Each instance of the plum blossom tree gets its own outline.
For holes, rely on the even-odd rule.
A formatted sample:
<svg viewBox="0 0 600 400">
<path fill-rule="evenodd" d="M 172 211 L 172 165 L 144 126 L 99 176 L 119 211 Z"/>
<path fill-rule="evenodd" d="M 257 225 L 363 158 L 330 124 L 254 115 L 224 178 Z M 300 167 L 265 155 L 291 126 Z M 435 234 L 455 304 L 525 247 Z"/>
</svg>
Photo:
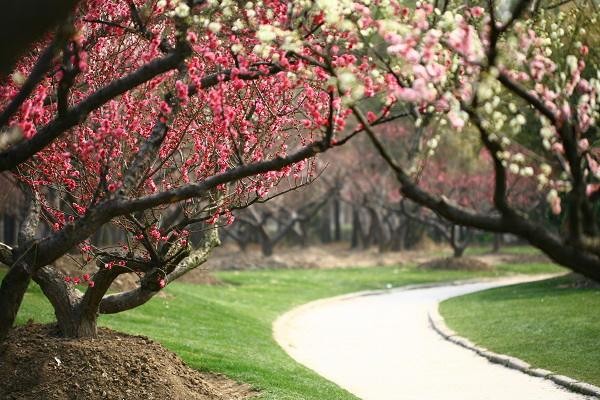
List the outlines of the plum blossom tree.
<svg viewBox="0 0 600 400">
<path fill-rule="evenodd" d="M 596 140 L 600 81 L 594 51 L 597 47 L 597 11 L 592 3 L 576 2 L 546 10 L 544 3 L 521 0 L 512 5 L 490 1 L 483 6 L 455 7 L 450 4 L 440 6 L 419 0 L 412 8 L 395 1 L 333 1 L 296 2 L 292 13 L 323 22 L 318 34 L 300 40 L 298 33 L 271 27 L 262 28 L 274 34 L 265 38 L 269 46 L 281 46 L 297 39 L 296 51 L 306 61 L 321 69 L 344 96 L 343 103 L 351 112 L 395 175 L 403 195 L 457 224 L 497 232 L 512 233 L 527 240 L 560 264 L 600 281 L 600 255 L 597 207 L 599 185 Z M 418 183 L 423 163 L 435 150 L 433 144 L 446 135 L 464 135 L 488 152 L 493 170 L 493 210 L 481 212 L 459 204 L 445 196 L 432 193 Z M 553 212 L 565 220 L 557 229 L 533 218 L 510 199 L 508 191 L 510 176 L 536 177 L 539 192 L 546 198 Z M 406 112 L 416 127 L 429 127 L 415 131 L 420 156 L 408 162 L 394 152 L 394 141 L 378 134 L 373 124 L 401 110 Z"/>
<path fill-rule="evenodd" d="M 493 211 L 494 172 L 489 155 L 486 151 L 459 137 L 444 137 L 444 143 L 436 143 L 437 139 L 430 139 L 427 148 L 440 146 L 424 165 L 418 179 L 421 187 L 431 193 L 438 196 L 444 196 L 458 205 L 484 214 Z M 402 204 L 402 213 L 414 220 L 419 221 L 435 229 L 448 244 L 452 247 L 455 257 L 460 257 L 465 251 L 473 237 L 474 230 L 447 220 L 429 209 L 419 207 L 416 211 L 409 206 Z M 507 196 L 509 201 L 532 216 L 539 212 L 543 197 L 537 190 L 537 180 L 528 173 L 520 175 L 509 175 L 507 182 Z"/>
<path fill-rule="evenodd" d="M 82 2 L 69 20 L 18 61 L 11 79 L 0 88 L 1 171 L 9 170 L 24 192 L 27 211 L 16 246 L 1 245 L 0 261 L 10 267 L 0 286 L 0 337 L 8 333 L 31 277 L 37 281 L 54 307 L 61 332 L 67 336 L 95 336 L 97 314 L 120 312 L 143 304 L 166 285 L 200 264 L 219 240 L 213 227 L 220 219 L 231 221 L 231 208 L 242 207 L 265 195 L 283 178 L 312 174 L 312 164 L 306 160 L 332 146 L 333 119 L 340 108 L 336 93 L 319 83 L 320 78 L 300 76 L 305 69 L 302 59 L 283 49 L 267 55 L 252 49 L 260 43 L 259 22 L 276 21 L 283 26 L 289 23 L 286 4 L 276 1 L 242 9 L 234 2 L 220 4 L 194 1 L 91 1 Z M 51 264 L 73 248 L 78 246 L 84 263 L 96 262 L 98 269 L 75 277 L 63 277 Z M 87 239 L 108 222 L 123 232 L 125 239 L 109 248 L 94 247 Z M 137 288 L 123 293 L 105 295 L 113 280 L 121 274 L 135 272 L 140 276 Z M 190 245 L 189 226 L 206 222 L 204 240 L 195 246 Z M 41 235 L 40 223 L 48 226 L 51 232 Z M 83 282 L 86 288 L 83 294 L 76 285 Z M 311 124 L 295 123 L 311 117 Z M 243 18 L 232 18 L 242 12 Z"/>
<path fill-rule="evenodd" d="M 17 62 L 11 77 L 0 87 L 0 171 L 9 171 L 22 187 L 27 211 L 16 246 L 0 245 L 0 261 L 10 267 L 0 286 L 0 338 L 12 325 L 31 277 L 37 281 L 54 307 L 60 329 L 65 336 L 94 336 L 97 314 L 119 312 L 141 305 L 168 284 L 201 263 L 218 240 L 212 226 L 221 220 L 232 221 L 231 209 L 243 207 L 265 197 L 282 179 L 305 179 L 315 171 L 312 156 L 344 143 L 365 128 L 357 127 L 346 136 L 339 135 L 351 113 L 345 102 L 361 94 L 341 90 L 322 67 L 311 62 L 310 53 L 297 52 L 299 42 L 317 35 L 324 24 L 321 18 L 305 19 L 292 3 L 273 0 L 251 3 L 169 0 L 84 0 L 51 35 L 43 38 Z M 95 263 L 98 269 L 75 277 L 63 277 L 51 266 L 55 259 L 78 247 L 84 264 Z M 108 223 L 120 230 L 122 239 L 109 248 L 93 245 L 88 238 Z M 138 287 L 128 292 L 106 295 L 107 289 L 118 275 L 133 272 L 139 275 Z M 205 223 L 205 240 L 191 246 L 189 227 Z M 276 48 L 267 44 L 284 31 L 295 32 Z M 374 125 L 394 119 L 392 115 L 373 121 Z M 81 282 L 86 284 L 85 294 L 79 290 Z"/>
</svg>

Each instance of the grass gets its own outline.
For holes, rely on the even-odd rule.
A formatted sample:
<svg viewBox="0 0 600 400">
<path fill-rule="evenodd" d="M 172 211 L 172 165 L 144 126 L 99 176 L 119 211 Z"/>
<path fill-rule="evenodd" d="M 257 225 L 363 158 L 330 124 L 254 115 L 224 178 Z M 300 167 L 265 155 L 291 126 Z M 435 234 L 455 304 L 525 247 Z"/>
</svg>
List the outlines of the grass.
<svg viewBox="0 0 600 400">
<path fill-rule="evenodd" d="M 502 255 L 539 255 L 543 254 L 540 250 L 534 247 L 525 245 L 505 245 L 500 247 L 499 251 L 495 254 Z M 465 252 L 465 256 L 475 256 L 479 255 L 490 254 L 491 245 L 484 246 L 480 245 L 474 245 L 466 248 Z"/>
<path fill-rule="evenodd" d="M 600 288 L 576 288 L 571 277 L 561 277 L 540 282 L 522 284 L 488 290 L 447 300 L 441 304 L 440 311 L 445 318 L 449 327 L 478 344 L 495 352 L 516 356 L 537 367 L 546 369 L 600 386 L 600 347 L 598 343 L 600 336 L 600 320 L 597 316 L 597 311 L 600 307 Z"/>
<path fill-rule="evenodd" d="M 217 286 L 201 286 L 175 282 L 166 289 L 167 298 L 155 298 L 146 305 L 122 314 L 101 317 L 101 324 L 122 331 L 150 336 L 181 356 L 188 364 L 197 369 L 223 373 L 237 380 L 249 383 L 263 392 L 261 398 L 282 400 L 291 399 L 355 399 L 355 397 L 295 362 L 282 351 L 273 339 L 271 330 L 272 322 L 280 315 L 295 306 L 317 299 L 357 291 L 431 282 L 448 281 L 476 277 L 473 273 L 457 271 L 425 271 L 410 267 L 381 267 L 320 270 L 268 270 L 237 272 L 223 272 L 216 275 L 226 284 Z M 31 285 L 18 318 L 20 324 L 32 317 L 39 322 L 53 321 L 52 311 L 36 285 Z M 501 265 L 496 272 L 481 272 L 477 276 L 505 275 L 512 273 L 535 273 L 555 271 L 559 268 L 548 264 Z"/>
</svg>

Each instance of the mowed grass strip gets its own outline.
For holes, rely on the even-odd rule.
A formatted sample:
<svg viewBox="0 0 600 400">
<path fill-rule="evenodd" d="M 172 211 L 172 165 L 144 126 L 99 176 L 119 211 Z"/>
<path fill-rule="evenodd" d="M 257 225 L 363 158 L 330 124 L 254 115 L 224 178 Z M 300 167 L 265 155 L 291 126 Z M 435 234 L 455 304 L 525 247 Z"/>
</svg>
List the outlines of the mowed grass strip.
<svg viewBox="0 0 600 400">
<path fill-rule="evenodd" d="M 573 277 L 568 276 L 537 282 L 492 289 L 447 300 L 441 304 L 440 311 L 449 327 L 461 335 L 492 351 L 518 357 L 534 366 L 546 369 L 600 386 L 600 320 L 597 313 L 600 308 L 600 288 L 581 287 Z"/>
<path fill-rule="evenodd" d="M 216 275 L 225 283 L 215 286 L 206 286 L 178 283 L 170 284 L 165 291 L 166 297 L 157 297 L 142 307 L 120 314 L 99 317 L 101 325 L 134 334 L 142 334 L 153 338 L 181 356 L 186 362 L 196 369 L 223 373 L 235 379 L 251 384 L 262 392 L 261 398 L 282 400 L 291 399 L 307 400 L 338 399 L 356 399 L 352 395 L 297 363 L 281 350 L 272 337 L 272 323 L 277 317 L 295 306 L 314 300 L 357 291 L 389 288 L 407 285 L 495 276 L 516 273 L 540 273 L 561 271 L 558 267 L 548 264 L 500 265 L 496 272 L 426 271 L 411 267 L 356 268 L 317 270 L 264 270 L 237 272 L 221 272 Z M 37 285 L 32 284 L 19 315 L 19 324 L 31 318 L 38 322 L 49 322 L 54 319 L 52 311 Z"/>
</svg>

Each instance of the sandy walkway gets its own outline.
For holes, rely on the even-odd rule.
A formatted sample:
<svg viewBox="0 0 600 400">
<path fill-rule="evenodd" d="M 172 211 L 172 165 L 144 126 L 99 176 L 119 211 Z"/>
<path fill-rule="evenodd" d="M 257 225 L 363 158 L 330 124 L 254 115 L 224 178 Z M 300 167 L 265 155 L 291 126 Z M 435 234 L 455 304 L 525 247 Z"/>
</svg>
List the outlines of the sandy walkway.
<svg viewBox="0 0 600 400">
<path fill-rule="evenodd" d="M 382 294 L 354 296 L 310 303 L 286 314 L 275 322 L 274 331 L 276 340 L 294 359 L 365 400 L 518 400 L 580 400 L 588 397 L 566 391 L 550 381 L 535 377 L 491 363 L 473 352 L 446 341 L 430 328 L 427 317 L 427 310 L 443 299 L 488 288 L 533 279 L 520 277 L 497 280 L 490 282 L 410 290 L 396 290 Z"/>
</svg>

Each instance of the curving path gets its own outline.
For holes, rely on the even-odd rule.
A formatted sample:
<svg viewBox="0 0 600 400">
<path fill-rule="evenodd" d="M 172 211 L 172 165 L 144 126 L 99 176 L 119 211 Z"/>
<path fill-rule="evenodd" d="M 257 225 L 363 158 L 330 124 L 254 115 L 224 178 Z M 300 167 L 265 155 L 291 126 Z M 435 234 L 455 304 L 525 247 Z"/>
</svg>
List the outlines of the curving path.
<svg viewBox="0 0 600 400">
<path fill-rule="evenodd" d="M 472 352 L 445 340 L 429 326 L 427 311 L 443 299 L 498 286 L 546 278 L 539 276 L 505 278 L 486 282 L 359 294 L 317 301 L 297 308 L 279 318 L 274 325 L 275 340 L 297 361 L 363 399 L 368 400 L 581 400 L 589 397 L 567 391 L 547 380 L 530 376 L 492 363 Z"/>
</svg>

